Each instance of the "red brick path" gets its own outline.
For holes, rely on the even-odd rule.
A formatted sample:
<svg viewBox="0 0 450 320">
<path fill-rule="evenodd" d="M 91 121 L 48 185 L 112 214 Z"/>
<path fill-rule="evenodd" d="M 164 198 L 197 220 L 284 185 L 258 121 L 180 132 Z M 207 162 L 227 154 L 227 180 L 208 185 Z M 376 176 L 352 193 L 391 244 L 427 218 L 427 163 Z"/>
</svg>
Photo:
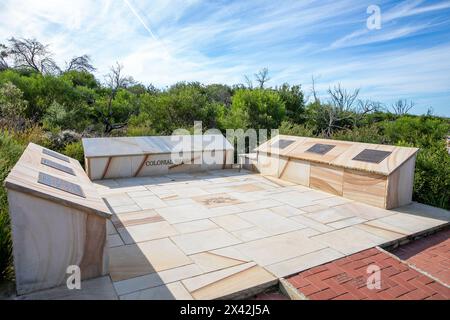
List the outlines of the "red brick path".
<svg viewBox="0 0 450 320">
<path fill-rule="evenodd" d="M 444 283 L 450 286 L 450 229 L 449 229 L 410 243 L 400 247 L 392 252 L 394 254 L 401 259 L 421 270 L 438 279 Z"/>
<path fill-rule="evenodd" d="M 359 300 L 372 299 L 376 300 L 399 299 L 412 299 L 416 300 L 429 299 L 450 299 L 450 289 L 417 271 L 397 259 L 378 249 L 372 248 L 302 272 L 287 279 L 295 288 L 309 299 L 316 300 L 342 299 L 351 300 Z M 374 264 L 381 268 L 381 278 L 380 289 L 369 290 L 366 284 L 368 276 L 367 267 Z"/>
</svg>

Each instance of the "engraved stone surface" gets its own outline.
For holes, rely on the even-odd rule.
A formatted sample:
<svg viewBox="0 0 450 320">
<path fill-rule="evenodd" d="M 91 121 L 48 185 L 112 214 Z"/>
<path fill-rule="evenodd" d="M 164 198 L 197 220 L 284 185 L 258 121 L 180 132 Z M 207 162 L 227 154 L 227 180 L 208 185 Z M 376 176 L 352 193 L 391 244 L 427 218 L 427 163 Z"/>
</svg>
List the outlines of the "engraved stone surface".
<svg viewBox="0 0 450 320">
<path fill-rule="evenodd" d="M 281 139 L 276 141 L 275 141 L 271 146 L 276 148 L 283 149 L 295 142 L 296 141 L 292 140 Z"/>
<path fill-rule="evenodd" d="M 66 162 L 70 162 L 69 158 L 62 155 L 58 153 L 47 149 L 43 149 L 42 153 L 43 152 L 45 154 L 53 157 Z"/>
<path fill-rule="evenodd" d="M 38 182 L 45 185 L 64 191 L 84 198 L 86 197 L 83 192 L 81 188 L 78 184 L 72 183 L 62 179 L 49 175 L 45 173 L 39 172 Z"/>
<path fill-rule="evenodd" d="M 335 145 L 323 144 L 316 144 L 307 150 L 305 151 L 307 152 L 319 154 L 323 155 L 327 153 L 335 147 Z"/>
<path fill-rule="evenodd" d="M 375 150 L 371 149 L 364 149 L 363 151 L 353 158 L 353 160 L 354 160 L 373 163 L 380 163 L 387 157 L 392 153 L 388 151 Z"/>
<path fill-rule="evenodd" d="M 76 175 L 75 174 L 72 168 L 65 166 L 50 160 L 45 158 L 42 158 L 41 160 L 41 164 L 42 164 L 67 173 L 72 175 Z"/>
</svg>

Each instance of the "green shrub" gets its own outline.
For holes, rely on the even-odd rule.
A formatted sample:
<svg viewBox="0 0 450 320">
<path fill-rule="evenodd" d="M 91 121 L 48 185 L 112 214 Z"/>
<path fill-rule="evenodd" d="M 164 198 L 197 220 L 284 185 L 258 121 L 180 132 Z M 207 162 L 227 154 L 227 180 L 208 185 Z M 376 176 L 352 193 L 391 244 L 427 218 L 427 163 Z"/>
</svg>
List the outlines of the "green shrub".
<svg viewBox="0 0 450 320">
<path fill-rule="evenodd" d="M 296 123 L 303 123 L 305 119 L 305 106 L 304 95 L 300 85 L 295 85 L 291 86 L 286 83 L 275 89 L 285 104 L 286 110 L 286 118 L 290 121 Z"/>
<path fill-rule="evenodd" d="M 338 140 L 352 141 L 368 143 L 374 143 L 381 144 L 385 143 L 386 138 L 381 133 L 378 125 L 367 125 L 369 126 L 356 127 L 351 130 L 343 130 L 333 133 L 332 138 Z"/>
<path fill-rule="evenodd" d="M 289 121 L 283 121 L 280 126 L 279 129 L 279 133 L 285 135 L 290 135 L 308 137 L 313 137 L 314 135 L 313 130 L 303 125 L 296 124 Z"/>
<path fill-rule="evenodd" d="M 53 148 L 52 143 L 48 136 L 40 126 L 34 125 L 30 127 L 23 130 L 17 131 L 9 131 L 9 136 L 16 142 L 21 145 L 26 146 L 31 142 L 48 148 Z"/>
<path fill-rule="evenodd" d="M 24 149 L 24 146 L 13 139 L 12 135 L 5 131 L 0 131 L 0 281 L 13 278 L 12 255 L 12 246 L 9 216 L 8 212 L 7 193 L 3 183 L 5 179 L 14 165 L 20 157 Z"/>
<path fill-rule="evenodd" d="M 284 102 L 276 91 L 260 89 L 251 90 L 247 89 L 238 89 L 232 98 L 232 103 L 231 108 L 221 115 L 223 119 L 219 119 L 220 126 L 223 128 L 236 129 L 265 129 L 278 128 L 285 116 L 286 112 L 286 107 Z"/>
<path fill-rule="evenodd" d="M 134 136 L 132 137 L 141 136 L 150 136 L 157 135 L 157 133 L 153 128 L 142 125 L 140 126 L 129 126 L 127 129 L 127 136 Z"/>
<path fill-rule="evenodd" d="M 67 144 L 62 152 L 66 155 L 77 160 L 84 166 L 84 152 L 81 140 L 76 142 L 72 142 Z"/>
<path fill-rule="evenodd" d="M 27 101 L 23 100 L 23 95 L 22 91 L 9 81 L 0 86 L 0 115 L 5 118 L 13 120 L 23 116 L 26 109 Z"/>
<path fill-rule="evenodd" d="M 417 157 L 414 184 L 414 190 L 413 197 L 415 201 L 446 209 L 450 209 L 450 156 L 443 142 L 428 148 L 421 149 Z"/>
<path fill-rule="evenodd" d="M 448 209 L 450 208 L 450 156 L 445 146 L 445 138 L 450 129 L 450 125 L 448 119 L 439 118 L 424 116 L 418 117 L 408 116 L 404 116 L 392 121 L 385 121 L 381 123 L 386 141 L 386 143 L 391 144 L 421 148 L 417 157 L 414 183 L 413 200 L 430 205 Z"/>
<path fill-rule="evenodd" d="M 384 134 L 387 139 L 387 143 L 392 144 L 396 144 L 401 141 L 406 142 L 416 147 L 423 148 L 427 148 L 433 146 L 438 142 L 443 141 L 450 130 L 450 125 L 449 121 L 441 118 L 432 118 L 423 116 L 419 117 L 407 116 L 403 116 L 394 121 L 385 121 L 381 124 L 384 130 Z"/>
<path fill-rule="evenodd" d="M 12 249 L 12 245 L 10 228 L 10 224 L 8 212 L 8 208 L 3 206 L 0 210 L 0 283 L 5 280 L 11 280 L 14 276 L 13 266 Z"/>
</svg>

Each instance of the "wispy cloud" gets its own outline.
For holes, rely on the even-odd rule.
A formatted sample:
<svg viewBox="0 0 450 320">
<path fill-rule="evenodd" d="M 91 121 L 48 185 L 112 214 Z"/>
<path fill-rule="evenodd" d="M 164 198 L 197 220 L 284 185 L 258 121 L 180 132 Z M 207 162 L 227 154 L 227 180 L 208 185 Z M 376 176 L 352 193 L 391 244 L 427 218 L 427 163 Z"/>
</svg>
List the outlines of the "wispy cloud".
<svg viewBox="0 0 450 320">
<path fill-rule="evenodd" d="M 159 40 L 147 24 L 141 17 L 134 8 L 128 0 L 123 0 L 129 8 L 134 15 L 139 21 L 142 25 L 148 32 L 155 41 L 159 41 Z"/>
<path fill-rule="evenodd" d="M 399 26 L 401 27 L 392 28 L 389 30 L 385 30 L 381 33 L 370 32 L 372 30 L 365 29 L 359 30 L 351 33 L 347 35 L 342 38 L 337 40 L 330 45 L 329 49 L 334 49 L 346 47 L 389 41 L 413 35 L 423 30 L 425 30 L 436 25 L 426 24 L 418 24 L 420 25 Z"/>
<path fill-rule="evenodd" d="M 450 8 L 450 1 L 429 5 L 421 5 L 425 2 L 422 0 L 415 0 L 413 1 L 404 1 L 386 10 L 381 10 L 381 20 L 382 26 L 381 30 L 370 30 L 364 26 L 366 24 L 361 24 L 360 28 L 338 39 L 331 44 L 329 49 L 333 49 L 389 41 L 398 39 L 417 34 L 422 31 L 431 30 L 435 27 L 441 25 L 443 22 L 430 22 L 435 19 L 429 19 L 411 22 L 402 20 L 405 18 L 428 13 L 435 11 L 440 11 Z M 441 19 L 448 23 L 448 19 L 444 17 Z"/>
<path fill-rule="evenodd" d="M 153 0 L 87 0 L 69 1 L 47 0 L 0 0 L 3 4 L 0 13 L 0 43 L 11 37 L 34 37 L 50 45 L 60 63 L 76 54 L 90 54 L 101 78 L 116 60 L 124 64 L 124 71 L 143 82 L 163 86 L 179 81 L 222 82 L 230 84 L 243 82 L 243 74 L 252 74 L 262 67 L 268 67 L 271 73 L 271 86 L 286 82 L 303 84 L 307 90 L 313 73 L 317 78 L 317 87 L 323 91 L 337 82 L 349 87 L 360 87 L 363 96 L 387 102 L 400 97 L 410 97 L 418 101 L 415 112 L 425 112 L 430 105 L 443 114 L 450 114 L 449 105 L 444 103 L 450 91 L 450 1 L 403 1 L 379 0 L 383 20 L 381 30 L 366 29 L 367 8 L 373 1 L 347 0 L 261 1 Z"/>
</svg>

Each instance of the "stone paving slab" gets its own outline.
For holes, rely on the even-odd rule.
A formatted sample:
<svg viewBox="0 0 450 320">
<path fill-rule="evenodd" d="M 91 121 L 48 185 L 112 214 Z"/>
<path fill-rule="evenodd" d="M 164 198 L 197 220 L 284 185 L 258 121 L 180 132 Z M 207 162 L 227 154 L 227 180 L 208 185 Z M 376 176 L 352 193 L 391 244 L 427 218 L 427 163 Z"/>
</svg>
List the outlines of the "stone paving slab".
<svg viewBox="0 0 450 320">
<path fill-rule="evenodd" d="M 33 293 L 17 297 L 14 299 L 23 300 L 118 300 L 118 296 L 115 291 L 113 284 L 109 276 L 106 276 L 82 281 L 82 285 L 80 290 L 68 290 L 67 286 L 63 286 Z"/>
<path fill-rule="evenodd" d="M 243 170 L 218 170 L 209 172 L 174 174 L 159 177 L 106 180 L 96 182 L 97 189 L 114 213 L 108 225 L 108 232 L 110 251 L 110 276 L 114 293 L 121 299 L 193 299 L 240 298 L 249 297 L 277 283 L 279 278 L 388 242 L 399 240 L 409 235 L 448 224 L 450 215 L 448 211 L 417 204 L 394 210 L 384 210 L 284 181 Z"/>
<path fill-rule="evenodd" d="M 113 219 L 117 232 L 111 234 L 112 250 L 112 276 L 120 298 L 152 298 L 159 292 L 162 296 L 175 298 L 186 296 L 180 285 L 195 299 L 217 298 L 270 284 L 277 279 L 389 241 L 400 239 L 412 233 L 448 223 L 450 219 L 447 211 L 414 204 L 409 207 L 389 211 L 373 207 L 329 194 L 246 171 L 228 170 L 219 170 L 206 173 L 181 174 L 159 177 L 152 184 L 148 178 L 133 184 L 133 179 L 119 179 L 114 183 L 100 181 L 99 191 L 108 199 L 113 188 L 115 197 L 110 205 L 115 213 Z M 150 254 L 145 249 L 146 242 L 164 241 L 167 250 L 155 249 L 159 254 Z M 158 198 L 158 208 L 153 208 L 150 199 Z M 147 204 L 151 209 L 129 210 Z M 117 234 L 126 245 L 119 246 Z M 166 292 L 162 288 L 174 283 Z M 428 217 L 428 210 L 433 213 Z"/>
<path fill-rule="evenodd" d="M 186 254 L 192 254 L 216 249 L 234 245 L 241 242 L 241 241 L 234 237 L 229 233 L 222 229 L 212 229 L 214 230 L 209 230 L 175 236 L 171 237 L 172 241 Z"/>
</svg>

